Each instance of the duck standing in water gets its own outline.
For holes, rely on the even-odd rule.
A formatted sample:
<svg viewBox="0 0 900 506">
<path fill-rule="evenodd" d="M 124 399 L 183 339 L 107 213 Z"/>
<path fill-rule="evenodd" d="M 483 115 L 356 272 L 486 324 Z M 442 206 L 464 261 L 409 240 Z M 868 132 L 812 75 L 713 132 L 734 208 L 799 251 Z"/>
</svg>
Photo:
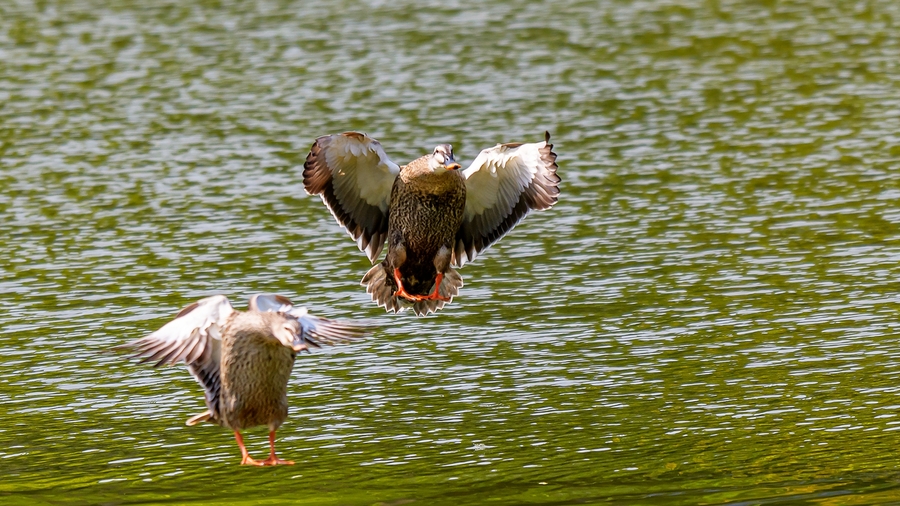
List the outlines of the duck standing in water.
<svg viewBox="0 0 900 506">
<path fill-rule="evenodd" d="M 389 311 L 398 312 L 410 307 L 420 316 L 439 310 L 457 294 L 463 285 L 463 278 L 451 265 L 461 267 L 508 232 L 530 211 L 548 209 L 557 202 L 559 193 L 556 156 L 547 132 L 543 143 L 501 144 L 482 151 L 467 169 L 461 170 L 449 144 L 438 145 L 431 154 L 419 158 L 402 167 L 391 161 L 378 141 L 357 131 L 316 138 L 304 165 L 304 187 L 309 194 L 320 196 L 339 224 L 343 225 L 372 262 L 377 261 L 386 240 L 388 251 L 383 261 L 370 269 L 361 282 L 377 304 Z"/>
<path fill-rule="evenodd" d="M 310 348 L 346 342 L 363 335 L 364 331 L 357 325 L 320 318 L 308 314 L 305 308 L 295 307 L 287 298 L 276 295 L 255 295 L 250 299 L 248 312 L 236 311 L 225 296 L 217 295 L 203 299 L 184 308 L 175 319 L 148 336 L 118 347 L 136 350 L 135 356 L 143 357 L 142 362 L 156 361 L 155 366 L 184 362 L 191 373 L 204 388 L 207 411 L 190 418 L 186 425 L 207 421 L 233 429 L 241 454 L 241 465 L 277 465 L 294 463 L 275 457 L 275 433 L 288 416 L 287 385 L 297 352 Z M 266 461 L 255 461 L 249 455 L 239 431 L 264 424 L 269 430 L 270 455 Z"/>
</svg>

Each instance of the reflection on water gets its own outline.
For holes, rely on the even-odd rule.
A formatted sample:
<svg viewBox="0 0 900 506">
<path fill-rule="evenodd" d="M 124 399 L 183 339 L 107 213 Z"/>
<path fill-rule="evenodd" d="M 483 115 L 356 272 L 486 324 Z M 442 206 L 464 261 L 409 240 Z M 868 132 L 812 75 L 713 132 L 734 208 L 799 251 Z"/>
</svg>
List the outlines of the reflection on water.
<svg viewBox="0 0 900 506">
<path fill-rule="evenodd" d="M 895 459 L 900 352 L 897 329 L 900 177 L 897 171 L 898 6 L 888 2 L 836 5 L 832 2 L 694 3 L 496 2 L 488 6 L 459 3 L 166 3 L 149 7 L 125 0 L 108 5 L 88 2 L 16 4 L 0 8 L 0 288 L 4 301 L 0 324 L 0 493 L 10 499 L 82 503 L 252 501 L 259 497 L 329 504 L 575 503 L 754 503 L 771 499 L 880 503 L 900 501 Z M 559 205 L 534 215 L 463 271 L 465 293 L 438 316 L 385 315 L 357 285 L 369 264 L 316 200 L 303 194 L 300 166 L 314 137 L 354 128 L 380 139 L 392 159 L 410 159 L 440 142 L 452 142 L 461 161 L 498 142 L 539 141 L 544 130 L 553 133 L 563 184 Z M 182 421 L 202 407 L 202 392 L 182 368 L 149 369 L 103 351 L 159 327 L 183 305 L 214 292 L 237 300 L 257 292 L 283 293 L 325 316 L 365 318 L 380 326 L 374 339 L 301 357 L 291 389 L 291 417 L 279 433 L 279 452 L 299 465 L 276 469 L 242 469 L 230 433 L 214 426 L 185 428 Z M 252 453 L 266 452 L 264 432 L 246 437 Z"/>
</svg>

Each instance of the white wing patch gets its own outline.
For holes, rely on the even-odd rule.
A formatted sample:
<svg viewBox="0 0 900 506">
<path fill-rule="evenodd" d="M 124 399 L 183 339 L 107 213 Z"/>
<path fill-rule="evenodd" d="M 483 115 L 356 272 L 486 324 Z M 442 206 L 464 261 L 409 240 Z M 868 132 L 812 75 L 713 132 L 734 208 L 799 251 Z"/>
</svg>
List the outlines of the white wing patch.
<svg viewBox="0 0 900 506">
<path fill-rule="evenodd" d="M 502 208 L 515 201 L 534 177 L 537 172 L 541 159 L 540 149 L 544 147 L 545 143 L 525 144 L 511 149 L 501 144 L 489 149 L 483 150 L 468 168 L 463 171 L 467 181 L 467 196 L 465 216 L 469 218 L 497 207 Z"/>
<path fill-rule="evenodd" d="M 466 177 L 466 206 L 461 227 L 454 248 L 454 263 L 460 266 L 473 259 L 511 229 L 532 210 L 545 210 L 558 201 L 560 179 L 557 174 L 556 155 L 552 149 L 547 132 L 544 142 L 524 144 L 502 144 L 483 150 L 463 173 Z"/>
<path fill-rule="evenodd" d="M 220 330 L 234 310 L 227 298 L 221 294 L 203 299 L 186 307 L 171 321 L 158 330 L 145 337 L 124 345 L 136 349 L 136 355 L 142 357 L 142 362 L 156 361 L 156 366 L 181 362 L 189 364 L 213 361 L 218 362 L 219 356 L 213 353 L 213 348 L 218 349 L 219 343 L 210 341 L 221 341 Z"/>
<path fill-rule="evenodd" d="M 360 198 L 371 206 L 377 207 L 383 211 L 387 211 L 390 197 L 391 188 L 400 168 L 388 158 L 377 142 L 364 143 L 355 138 L 342 135 L 331 136 L 332 140 L 329 147 L 325 152 L 326 164 L 331 168 L 335 186 L 340 188 L 339 199 L 343 204 L 352 206 L 352 198 Z"/>
<path fill-rule="evenodd" d="M 387 235 L 390 195 L 393 184 L 401 168 L 389 159 L 378 141 L 358 132 L 345 133 L 319 137 L 312 146 L 304 165 L 304 186 L 308 194 L 320 196 L 334 217 L 357 242 L 359 248 L 366 253 L 373 264 L 382 250 Z"/>
<path fill-rule="evenodd" d="M 203 387 L 209 416 L 205 413 L 189 420 L 189 425 L 211 418 L 217 419 L 219 411 L 219 397 L 221 386 L 219 374 L 221 359 L 221 330 L 234 311 L 226 296 L 217 295 L 203 299 L 186 307 L 171 321 L 158 330 L 145 337 L 118 347 L 136 349 L 135 355 L 142 357 L 142 362 L 156 361 L 154 365 L 173 364 L 184 361 L 192 375 Z"/>
</svg>

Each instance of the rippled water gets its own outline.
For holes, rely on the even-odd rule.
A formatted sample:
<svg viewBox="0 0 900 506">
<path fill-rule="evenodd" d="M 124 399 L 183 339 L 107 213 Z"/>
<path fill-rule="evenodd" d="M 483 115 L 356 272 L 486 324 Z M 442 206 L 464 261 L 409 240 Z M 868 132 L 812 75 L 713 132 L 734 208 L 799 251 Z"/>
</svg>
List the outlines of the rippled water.
<svg viewBox="0 0 900 506">
<path fill-rule="evenodd" d="M 230 503 L 391 504 L 755 503 L 789 501 L 836 504 L 900 502 L 900 418 L 900 287 L 895 279 L 900 258 L 900 91 L 900 6 L 891 2 L 525 2 L 154 2 L 8 2 L 0 6 L 0 409 L 0 495 L 5 503 Z M 532 216 L 462 272 L 467 282 L 460 297 L 436 316 L 388 315 L 372 304 L 358 282 L 369 264 L 317 199 L 304 195 L 300 167 L 315 136 L 355 129 L 379 138 L 394 161 L 405 162 L 449 141 L 463 161 L 497 142 L 540 141 L 544 129 L 552 132 L 563 180 L 560 204 Z M 368 319 L 380 325 L 372 339 L 300 358 L 290 390 L 291 416 L 279 433 L 279 453 L 299 465 L 273 469 L 241 468 L 232 436 L 218 426 L 184 427 L 184 419 L 202 409 L 201 391 L 182 367 L 152 369 L 103 351 L 164 324 L 181 307 L 205 295 L 224 292 L 238 305 L 255 292 L 281 292 L 324 316 Z M 265 455 L 264 429 L 247 435 L 252 454 Z"/>
</svg>

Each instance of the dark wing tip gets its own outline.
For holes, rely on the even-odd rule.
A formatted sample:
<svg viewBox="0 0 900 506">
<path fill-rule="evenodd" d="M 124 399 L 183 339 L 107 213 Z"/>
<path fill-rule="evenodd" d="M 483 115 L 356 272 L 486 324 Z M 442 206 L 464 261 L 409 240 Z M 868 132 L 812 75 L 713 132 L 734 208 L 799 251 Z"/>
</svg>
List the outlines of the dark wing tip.
<svg viewBox="0 0 900 506">
<path fill-rule="evenodd" d="M 554 145 L 548 143 L 540 149 L 541 159 L 545 166 L 546 172 L 544 175 L 548 182 L 558 191 L 557 185 L 562 181 L 558 174 L 557 154 L 552 151 Z"/>
<path fill-rule="evenodd" d="M 370 335 L 374 324 L 367 322 L 354 322 L 317 317 L 313 317 L 315 324 L 311 327 L 304 327 L 302 333 L 302 337 L 305 343 L 318 348 L 324 345 L 333 345 L 349 343 L 353 341 Z"/>
<path fill-rule="evenodd" d="M 276 301 L 280 303 L 280 304 L 293 306 L 294 305 L 291 300 L 284 296 L 275 294 L 273 297 Z"/>
<path fill-rule="evenodd" d="M 313 144 L 304 164 L 303 177 L 304 188 L 309 195 L 319 195 L 325 190 L 326 186 L 331 179 L 331 175 L 324 161 L 320 161 L 321 148 L 319 143 L 322 139 L 320 136 Z"/>
<path fill-rule="evenodd" d="M 188 314 L 198 307 L 199 307 L 199 302 L 195 302 L 183 308 L 174 318 L 178 318 L 184 316 Z"/>
<path fill-rule="evenodd" d="M 561 178 L 558 174 L 557 154 L 552 151 L 553 145 L 549 143 L 549 133 L 545 131 L 545 146 L 540 148 L 541 161 L 543 164 L 543 169 L 532 182 L 532 191 L 529 196 L 532 200 L 529 207 L 532 207 L 537 210 L 544 210 L 548 209 L 557 203 L 560 192 L 559 185 Z"/>
<path fill-rule="evenodd" d="M 352 131 L 347 131 L 349 132 L 344 132 L 340 135 L 360 141 L 364 141 L 366 137 L 366 134 L 358 132 Z"/>
</svg>

